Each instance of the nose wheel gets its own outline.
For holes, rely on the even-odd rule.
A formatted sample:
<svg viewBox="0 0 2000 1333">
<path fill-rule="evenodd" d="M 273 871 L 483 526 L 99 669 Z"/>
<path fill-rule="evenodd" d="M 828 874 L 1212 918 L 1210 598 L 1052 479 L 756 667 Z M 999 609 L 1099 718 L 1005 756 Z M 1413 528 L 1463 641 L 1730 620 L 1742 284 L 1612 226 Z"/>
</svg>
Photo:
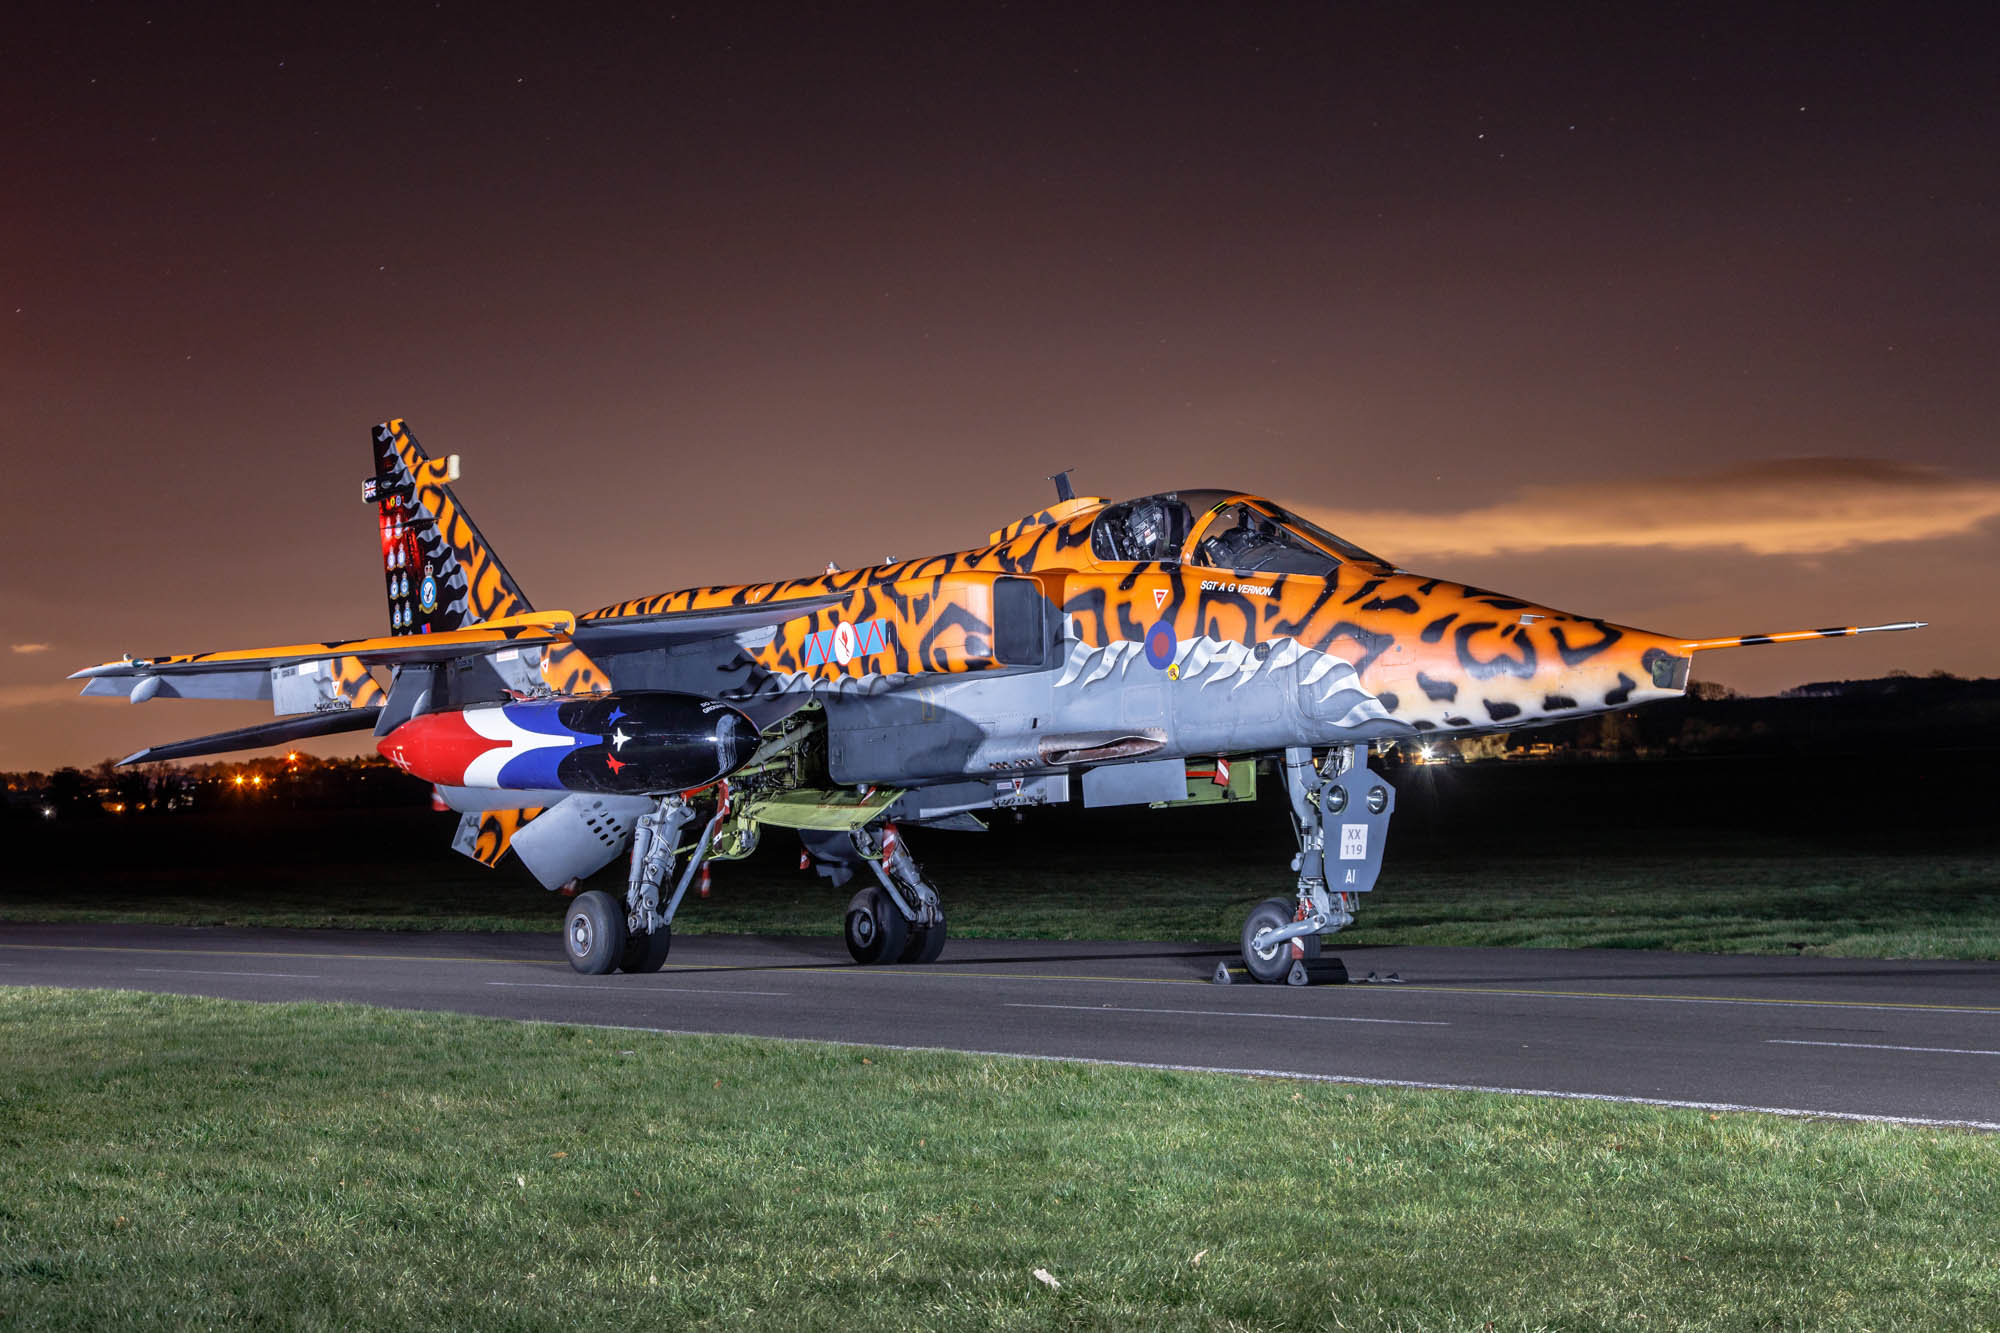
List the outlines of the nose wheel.
<svg viewBox="0 0 2000 1333">
<path fill-rule="evenodd" d="M 1361 895 L 1372 889 L 1380 871 L 1383 847 L 1394 806 L 1394 789 L 1367 767 L 1365 746 L 1345 746 L 1332 751 L 1317 765 L 1309 748 L 1293 748 L 1285 751 L 1285 773 L 1300 850 L 1292 865 L 1298 874 L 1296 899 L 1270 898 L 1254 907 L 1244 922 L 1240 942 L 1244 967 L 1256 982 L 1275 983 L 1308 975 L 1294 966 L 1319 961 L 1321 937 L 1351 924 Z"/>
<path fill-rule="evenodd" d="M 1241 932 L 1242 957 L 1251 977 L 1260 983 L 1275 984 L 1286 980 L 1295 961 L 1318 960 L 1321 950 L 1321 936 L 1311 934 L 1269 944 L 1264 937 L 1295 922 L 1298 908 L 1294 898 L 1273 897 L 1258 904 L 1247 916 Z"/>
</svg>

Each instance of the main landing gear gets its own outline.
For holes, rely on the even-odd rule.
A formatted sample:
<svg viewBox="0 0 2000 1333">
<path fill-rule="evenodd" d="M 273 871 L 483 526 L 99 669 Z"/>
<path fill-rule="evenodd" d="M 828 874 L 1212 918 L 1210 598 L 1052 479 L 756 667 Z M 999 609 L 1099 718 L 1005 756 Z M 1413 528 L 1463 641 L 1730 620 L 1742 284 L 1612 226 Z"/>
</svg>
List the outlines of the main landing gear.
<svg viewBox="0 0 2000 1333">
<path fill-rule="evenodd" d="M 1379 874 L 1383 847 L 1394 806 L 1394 790 L 1367 767 L 1365 746 L 1332 748 L 1317 765 L 1309 748 L 1291 748 L 1285 752 L 1284 769 L 1300 849 L 1292 864 L 1298 875 L 1296 898 L 1273 897 L 1258 904 L 1247 916 L 1240 936 L 1243 963 L 1253 980 L 1266 983 L 1286 982 L 1295 966 L 1319 959 L 1320 939 L 1352 923 L 1360 894 L 1371 890 Z M 1330 862 L 1327 842 L 1329 828 L 1335 839 Z"/>
<path fill-rule="evenodd" d="M 665 796 L 635 822 L 627 890 L 622 902 L 610 892 L 594 889 L 576 895 L 566 915 L 562 939 L 572 968 L 585 974 L 657 972 L 666 962 L 671 946 L 671 926 L 683 897 L 712 854 L 725 858 L 744 853 L 726 834 L 719 849 L 715 839 L 731 814 L 726 785 L 712 815 L 674 879 L 683 834 L 697 818 L 692 801 L 681 795 Z M 941 901 L 891 822 L 842 833 L 803 831 L 808 859 L 839 886 L 865 864 L 877 882 L 856 892 L 845 913 L 845 938 L 849 952 L 859 963 L 931 963 L 940 956 L 948 931 Z M 662 902 L 662 890 L 671 881 L 672 893 Z"/>
<path fill-rule="evenodd" d="M 713 817 L 704 829 L 665 905 L 660 902 L 660 891 L 674 869 L 681 832 L 696 818 L 693 806 L 683 795 L 659 797 L 654 810 L 635 821 L 628 886 L 623 904 L 607 891 L 592 890 L 576 895 L 565 920 L 564 945 L 572 967 L 582 974 L 602 975 L 616 969 L 631 973 L 655 973 L 665 964 L 671 946 L 671 923 L 683 896 L 706 860 L 716 832 L 729 814 L 726 786 Z"/>
<path fill-rule="evenodd" d="M 861 964 L 934 962 L 940 955 L 946 939 L 946 920 L 940 899 L 901 840 L 895 825 L 887 822 L 879 829 L 859 828 L 851 835 L 855 852 L 868 865 L 880 883 L 860 889 L 849 902 L 845 918 L 845 941 L 852 957 Z"/>
</svg>

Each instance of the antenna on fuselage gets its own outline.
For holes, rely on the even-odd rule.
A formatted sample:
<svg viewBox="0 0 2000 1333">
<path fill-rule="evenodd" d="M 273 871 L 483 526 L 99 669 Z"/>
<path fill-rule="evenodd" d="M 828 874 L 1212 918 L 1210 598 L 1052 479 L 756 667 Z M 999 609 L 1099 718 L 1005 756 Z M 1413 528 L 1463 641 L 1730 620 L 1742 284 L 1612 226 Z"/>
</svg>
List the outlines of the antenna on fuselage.
<svg viewBox="0 0 2000 1333">
<path fill-rule="evenodd" d="M 1075 499 L 1073 486 L 1070 480 L 1070 474 L 1074 469 L 1063 470 L 1048 477 L 1055 485 L 1059 502 L 1066 502 Z"/>
</svg>

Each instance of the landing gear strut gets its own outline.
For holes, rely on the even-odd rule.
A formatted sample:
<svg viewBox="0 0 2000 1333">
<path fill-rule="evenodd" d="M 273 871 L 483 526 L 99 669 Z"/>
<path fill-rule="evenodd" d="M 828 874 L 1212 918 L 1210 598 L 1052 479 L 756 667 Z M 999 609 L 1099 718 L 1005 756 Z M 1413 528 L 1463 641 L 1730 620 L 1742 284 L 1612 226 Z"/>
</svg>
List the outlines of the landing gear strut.
<svg viewBox="0 0 2000 1333">
<path fill-rule="evenodd" d="M 852 836 L 855 850 L 867 863 L 880 884 L 861 889 L 849 903 L 845 919 L 845 938 L 850 953 L 858 963 L 931 963 L 940 956 L 946 937 L 946 920 L 940 899 L 905 846 L 893 822 L 880 827 L 857 829 Z"/>
<path fill-rule="evenodd" d="M 565 947 L 573 969 L 586 974 L 605 974 L 617 967 L 629 973 L 657 972 L 667 960 L 671 943 L 671 924 L 681 900 L 706 859 L 715 835 L 729 813 L 727 784 L 722 786 L 716 812 L 705 828 L 664 906 L 659 892 L 674 869 L 681 833 L 696 817 L 691 801 L 679 794 L 659 797 L 653 810 L 635 821 L 627 892 L 622 905 L 606 891 L 593 890 L 577 895 L 566 919 Z"/>
<path fill-rule="evenodd" d="M 1286 981 L 1295 963 L 1318 958 L 1320 937 L 1352 924 L 1359 894 L 1371 890 L 1379 874 L 1384 841 L 1394 806 L 1394 790 L 1367 767 L 1365 746 L 1343 746 L 1331 750 L 1317 767 L 1308 748 L 1293 748 L 1284 752 L 1285 777 L 1300 849 L 1292 864 L 1298 875 L 1296 899 L 1272 898 L 1261 903 L 1247 916 L 1241 935 L 1242 958 L 1253 980 L 1269 983 Z M 1336 838 L 1330 874 L 1327 843 L 1329 827 Z"/>
</svg>

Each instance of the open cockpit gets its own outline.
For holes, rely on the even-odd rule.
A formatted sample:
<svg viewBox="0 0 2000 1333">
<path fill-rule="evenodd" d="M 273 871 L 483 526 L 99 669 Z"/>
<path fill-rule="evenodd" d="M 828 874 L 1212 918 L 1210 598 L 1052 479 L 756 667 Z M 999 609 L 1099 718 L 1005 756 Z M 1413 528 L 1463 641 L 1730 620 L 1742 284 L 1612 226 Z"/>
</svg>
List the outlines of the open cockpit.
<svg viewBox="0 0 2000 1333">
<path fill-rule="evenodd" d="M 1091 527 L 1091 553 L 1100 561 L 1139 561 L 1193 565 L 1233 571 L 1329 577 L 1344 563 L 1386 564 L 1380 558 L 1266 499 L 1227 490 L 1199 489 L 1156 494 L 1104 507 Z"/>
</svg>

